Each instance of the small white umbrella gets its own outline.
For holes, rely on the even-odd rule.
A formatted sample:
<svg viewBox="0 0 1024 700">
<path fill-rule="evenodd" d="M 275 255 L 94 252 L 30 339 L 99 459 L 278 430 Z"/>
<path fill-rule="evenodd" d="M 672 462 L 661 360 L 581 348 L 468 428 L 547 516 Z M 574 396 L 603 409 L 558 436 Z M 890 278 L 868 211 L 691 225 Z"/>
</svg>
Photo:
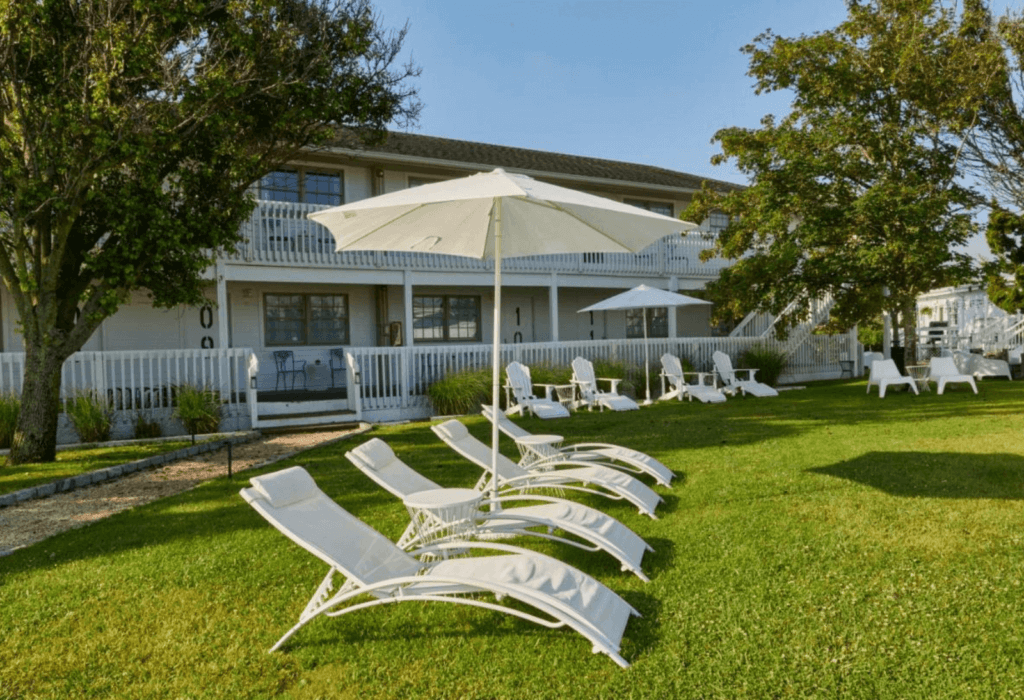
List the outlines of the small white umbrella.
<svg viewBox="0 0 1024 700">
<path fill-rule="evenodd" d="M 501 262 L 503 257 L 586 252 L 638 252 L 668 235 L 698 228 L 693 224 L 594 195 L 538 181 L 529 177 L 499 170 L 411 188 L 309 214 L 309 218 L 327 227 L 337 240 L 337 250 L 378 250 L 437 253 L 495 260 L 492 389 L 493 393 L 492 458 L 492 489 L 497 490 L 497 468 L 500 353 Z"/>
<path fill-rule="evenodd" d="M 689 305 L 705 305 L 711 302 L 680 294 L 643 285 L 639 286 L 579 310 L 579 313 L 598 311 L 638 309 L 643 309 L 643 322 L 645 365 L 646 399 L 643 404 L 651 404 L 649 373 L 649 349 L 647 329 L 647 309 L 652 308 L 674 307 Z"/>
</svg>

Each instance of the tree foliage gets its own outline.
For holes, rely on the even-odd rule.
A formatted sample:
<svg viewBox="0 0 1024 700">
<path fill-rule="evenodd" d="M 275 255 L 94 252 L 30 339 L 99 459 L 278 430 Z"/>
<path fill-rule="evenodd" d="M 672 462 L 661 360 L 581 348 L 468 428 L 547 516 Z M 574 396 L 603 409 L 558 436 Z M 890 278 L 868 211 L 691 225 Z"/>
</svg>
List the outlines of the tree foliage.
<svg viewBox="0 0 1024 700">
<path fill-rule="evenodd" d="M 884 310 L 912 325 L 914 300 L 924 291 L 963 279 L 970 271 L 970 260 L 950 248 L 965 243 L 974 230 L 970 211 L 978 204 L 977 195 L 959 183 L 961 144 L 955 135 L 975 118 L 970 101 L 951 98 L 962 76 L 959 62 L 968 58 L 971 44 L 958 33 L 957 15 L 929 0 L 876 0 L 864 3 L 850 2 L 847 20 L 832 30 L 789 39 L 766 32 L 745 48 L 757 93 L 792 90 L 791 112 L 780 119 L 768 114 L 757 129 L 731 127 L 714 134 L 723 151 L 712 160 L 715 164 L 731 160 L 752 180 L 748 188 L 723 194 L 706 185 L 683 217 L 700 221 L 715 209 L 730 215 L 729 225 L 717 238 L 713 252 L 737 260 L 710 288 L 720 315 L 740 316 L 754 309 L 778 314 L 792 301 L 805 311 L 814 299 L 829 294 L 835 299 L 832 321 L 843 327 L 874 318 Z"/>
<path fill-rule="evenodd" d="M 27 352 L 21 421 L 11 461 L 51 459 L 55 438 L 60 366 L 135 289 L 147 289 L 157 307 L 201 300 L 201 274 L 219 250 L 232 247 L 253 204 L 248 187 L 302 147 L 321 143 L 339 128 L 349 126 L 373 141 L 391 120 L 415 119 L 419 105 L 406 80 L 416 74 L 414 66 L 393 67 L 405 33 L 382 30 L 366 0 L 0 0 L 0 276 L 15 301 Z"/>
<path fill-rule="evenodd" d="M 1010 313 L 1014 313 L 1024 308 L 1024 216 L 1010 212 L 994 203 L 989 218 L 986 233 L 987 243 L 994 257 L 983 266 L 988 296 L 992 303 Z"/>
</svg>

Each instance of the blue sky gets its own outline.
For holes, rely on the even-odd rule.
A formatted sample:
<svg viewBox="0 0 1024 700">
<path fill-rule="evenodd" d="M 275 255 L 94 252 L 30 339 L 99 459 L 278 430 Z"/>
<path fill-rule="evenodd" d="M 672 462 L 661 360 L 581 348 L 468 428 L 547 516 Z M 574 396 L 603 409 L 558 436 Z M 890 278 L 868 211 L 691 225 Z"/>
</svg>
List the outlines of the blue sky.
<svg viewBox="0 0 1024 700">
<path fill-rule="evenodd" d="M 730 164 L 711 166 L 710 159 L 719 149 L 710 141 L 717 130 L 729 126 L 756 127 L 764 114 L 784 114 L 788 109 L 788 94 L 755 95 L 741 47 L 769 28 L 782 36 L 796 36 L 833 27 L 846 17 L 844 0 L 675 0 L 373 0 L 385 27 L 410 26 L 403 53 L 423 69 L 415 83 L 424 107 L 415 133 L 647 164 L 738 183 L 746 181 Z"/>
</svg>

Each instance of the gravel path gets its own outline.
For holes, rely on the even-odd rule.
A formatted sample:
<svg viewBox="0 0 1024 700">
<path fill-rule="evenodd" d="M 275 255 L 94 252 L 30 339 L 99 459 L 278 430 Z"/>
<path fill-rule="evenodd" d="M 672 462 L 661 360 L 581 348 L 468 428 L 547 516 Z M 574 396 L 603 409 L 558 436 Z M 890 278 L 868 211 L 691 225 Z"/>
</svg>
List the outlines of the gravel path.
<svg viewBox="0 0 1024 700">
<path fill-rule="evenodd" d="M 86 525 L 120 511 L 188 490 L 205 481 L 227 474 L 227 448 L 223 448 L 200 455 L 172 462 L 158 468 L 140 471 L 110 482 L 105 482 L 42 499 L 28 501 L 0 510 L 0 555 L 33 544 L 56 534 Z M 234 445 L 232 449 L 232 469 L 234 473 L 280 459 L 294 453 L 346 438 L 365 430 L 356 427 L 343 430 L 263 436 L 246 443 Z"/>
</svg>

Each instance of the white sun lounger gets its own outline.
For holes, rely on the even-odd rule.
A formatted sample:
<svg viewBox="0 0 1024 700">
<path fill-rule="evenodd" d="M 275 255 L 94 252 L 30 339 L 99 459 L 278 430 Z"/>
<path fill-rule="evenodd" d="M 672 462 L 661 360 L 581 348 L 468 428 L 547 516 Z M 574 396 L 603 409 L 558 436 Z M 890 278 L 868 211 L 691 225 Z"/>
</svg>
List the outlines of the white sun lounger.
<svg viewBox="0 0 1024 700">
<path fill-rule="evenodd" d="M 337 616 L 382 604 L 411 601 L 432 601 L 469 605 L 505 613 L 549 628 L 570 627 L 592 643 L 594 653 L 605 653 L 623 668 L 630 664 L 618 653 L 623 632 L 631 615 L 640 614 L 611 590 L 588 575 L 550 557 L 498 543 L 442 543 L 421 549 L 418 553 L 442 557 L 451 552 L 490 548 L 507 554 L 482 557 L 443 558 L 433 561 L 418 560 L 341 507 L 320 490 L 303 467 L 293 467 L 249 480 L 253 486 L 241 490 L 242 497 L 280 532 L 331 567 L 297 622 L 272 648 L 273 652 L 308 622 L 322 615 Z M 507 596 L 534 608 L 540 615 L 502 605 L 500 601 Z M 344 576 L 344 584 L 335 588 L 334 573 Z M 374 599 L 352 604 L 350 600 L 368 595 Z M 498 600 L 494 602 L 473 594 L 493 594 Z"/>
<path fill-rule="evenodd" d="M 695 398 L 704 403 L 720 403 L 726 401 L 726 397 L 721 390 L 705 381 L 705 377 L 714 377 L 709 373 L 688 373 L 696 376 L 696 383 L 692 384 L 688 383 L 679 358 L 669 352 L 661 356 L 662 370 L 661 374 L 662 382 L 662 394 L 660 398 L 666 400 L 674 398 L 681 400 L 685 397 L 691 401 Z M 665 379 L 672 385 L 671 391 L 665 392 Z"/>
<path fill-rule="evenodd" d="M 595 509 L 568 500 L 537 495 L 523 496 L 500 496 L 496 502 L 485 497 L 481 505 L 490 507 L 490 511 L 479 511 L 475 530 L 480 538 L 498 535 L 524 535 L 552 540 L 591 552 L 604 551 L 619 561 L 623 571 L 630 571 L 645 581 L 649 580 L 640 567 L 645 551 L 653 551 L 641 537 L 617 520 Z M 378 438 L 374 438 L 346 453 L 346 457 L 374 482 L 403 501 L 412 494 L 441 488 L 438 484 L 419 474 L 396 456 L 390 446 Z M 397 545 L 406 549 L 424 544 L 414 523 L 410 523 Z M 532 502 L 536 505 L 506 506 L 517 502 Z M 557 529 L 578 539 L 553 534 Z M 540 527 L 545 530 L 530 529 Z"/>
<path fill-rule="evenodd" d="M 744 395 L 751 395 L 757 397 L 769 397 L 778 396 L 778 391 L 768 385 L 755 380 L 756 369 L 734 369 L 729 355 L 720 351 L 715 351 L 712 356 L 715 368 L 724 385 L 723 391 L 733 396 L 738 392 Z M 736 375 L 741 372 L 748 373 L 747 379 L 741 379 Z"/>
<path fill-rule="evenodd" d="M 658 484 L 668 487 L 675 475 L 671 470 L 659 461 L 644 453 L 622 446 L 605 443 L 578 443 L 556 448 L 556 443 L 562 442 L 561 436 L 549 435 L 550 442 L 532 442 L 528 450 L 521 449 L 522 457 L 519 465 L 527 469 L 549 469 L 560 461 L 589 462 L 636 474 L 646 474 L 655 478 Z M 499 430 L 519 444 L 524 439 L 536 437 L 504 415 L 500 415 L 498 421 Z M 490 421 L 492 412 L 492 407 L 484 405 L 482 413 Z"/>
<path fill-rule="evenodd" d="M 548 398 L 538 398 L 533 393 L 532 381 L 529 368 L 518 362 L 512 362 L 506 367 L 507 387 L 514 399 L 514 403 L 510 401 L 507 411 L 510 415 L 516 413 L 531 413 L 539 418 L 546 419 L 569 417 L 569 410 L 559 403 Z"/>
<path fill-rule="evenodd" d="M 872 386 L 878 386 L 880 398 L 884 398 L 888 386 L 906 385 L 912 389 L 915 395 L 919 395 L 916 382 L 912 377 L 900 374 L 894 360 L 876 360 L 872 362 L 867 388 L 867 394 Z"/>
<path fill-rule="evenodd" d="M 937 382 L 937 394 L 942 395 L 947 384 L 952 383 L 968 383 L 976 395 L 978 391 L 974 377 L 969 374 L 960 373 L 952 357 L 931 357 L 929 364 L 928 380 Z"/>
<path fill-rule="evenodd" d="M 591 411 L 595 405 L 601 410 L 608 408 L 615 411 L 638 410 L 639 406 L 631 399 L 616 392 L 617 386 L 621 379 L 596 378 L 592 362 L 582 357 L 576 357 L 572 362 L 573 375 L 572 382 L 578 388 L 581 398 L 579 404 L 587 406 Z M 598 387 L 598 381 L 607 381 L 610 385 L 609 391 L 601 391 Z"/>
<path fill-rule="evenodd" d="M 559 462 L 558 467 L 549 471 L 531 472 L 499 453 L 497 460 L 499 489 L 515 492 L 527 492 L 535 490 L 552 488 L 562 490 L 590 493 L 614 500 L 625 500 L 637 507 L 641 513 L 656 519 L 654 511 L 662 498 L 648 486 L 630 475 L 604 466 L 572 461 Z M 461 422 L 453 419 L 430 428 L 449 446 L 482 469 L 483 473 L 476 487 L 481 490 L 489 484 L 491 477 L 491 448 L 472 436 Z"/>
</svg>

